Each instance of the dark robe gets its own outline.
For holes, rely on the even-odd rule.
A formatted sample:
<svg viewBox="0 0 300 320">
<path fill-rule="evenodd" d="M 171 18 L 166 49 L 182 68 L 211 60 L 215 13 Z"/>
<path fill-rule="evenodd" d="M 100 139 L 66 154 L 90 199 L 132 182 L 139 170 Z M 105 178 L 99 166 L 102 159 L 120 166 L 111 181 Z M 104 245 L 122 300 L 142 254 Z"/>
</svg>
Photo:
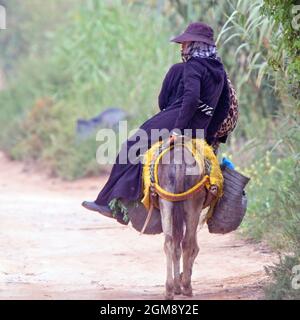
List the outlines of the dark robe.
<svg viewBox="0 0 300 320">
<path fill-rule="evenodd" d="M 214 135 L 227 115 L 229 108 L 229 94 L 225 71 L 223 65 L 220 61 L 214 59 L 193 57 L 184 63 L 178 63 L 172 66 L 165 76 L 159 96 L 158 100 L 158 104 L 161 111 L 143 123 L 140 127 L 148 133 L 148 137 L 147 141 L 142 141 L 147 149 L 155 142 L 150 139 L 150 135 L 151 129 L 161 129 L 165 128 L 170 131 L 176 128 L 181 130 L 186 129 L 192 129 L 192 135 L 195 136 L 196 129 L 203 129 L 205 139 L 211 144 L 214 140 Z M 139 153 L 136 154 L 137 159 L 135 164 L 129 163 L 125 164 L 119 163 L 120 153 L 124 154 L 135 142 L 140 140 L 139 131 L 124 142 L 113 166 L 109 179 L 99 194 L 95 202 L 100 205 L 108 205 L 109 201 L 115 198 L 130 200 L 139 200 L 142 196 L 142 164 L 139 160 Z M 206 114 L 198 107 L 204 103 L 213 109 L 212 117 Z"/>
</svg>

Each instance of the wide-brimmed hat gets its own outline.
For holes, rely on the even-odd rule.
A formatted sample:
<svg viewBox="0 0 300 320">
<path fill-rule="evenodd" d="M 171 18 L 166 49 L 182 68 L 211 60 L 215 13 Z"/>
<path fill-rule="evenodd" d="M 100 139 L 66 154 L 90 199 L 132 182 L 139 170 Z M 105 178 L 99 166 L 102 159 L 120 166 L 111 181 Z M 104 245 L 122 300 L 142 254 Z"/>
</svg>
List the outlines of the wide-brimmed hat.
<svg viewBox="0 0 300 320">
<path fill-rule="evenodd" d="M 183 33 L 175 37 L 170 40 L 172 42 L 180 43 L 190 41 L 201 41 L 210 45 L 215 45 L 214 36 L 214 32 L 212 28 L 208 25 L 204 23 L 199 22 L 195 22 L 190 24 L 189 25 Z"/>
</svg>

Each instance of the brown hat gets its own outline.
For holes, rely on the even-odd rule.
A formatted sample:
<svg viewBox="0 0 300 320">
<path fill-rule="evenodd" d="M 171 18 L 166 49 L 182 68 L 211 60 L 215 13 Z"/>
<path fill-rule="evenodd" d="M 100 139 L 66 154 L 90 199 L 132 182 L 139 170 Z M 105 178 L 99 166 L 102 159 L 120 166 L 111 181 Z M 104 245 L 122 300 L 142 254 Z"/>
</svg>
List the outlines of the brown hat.
<svg viewBox="0 0 300 320">
<path fill-rule="evenodd" d="M 190 24 L 189 25 L 183 33 L 178 36 L 175 37 L 170 40 L 172 42 L 180 43 L 188 41 L 201 41 L 210 45 L 215 45 L 214 38 L 214 32 L 212 28 L 208 25 L 204 23 L 199 22 L 195 22 Z"/>
</svg>

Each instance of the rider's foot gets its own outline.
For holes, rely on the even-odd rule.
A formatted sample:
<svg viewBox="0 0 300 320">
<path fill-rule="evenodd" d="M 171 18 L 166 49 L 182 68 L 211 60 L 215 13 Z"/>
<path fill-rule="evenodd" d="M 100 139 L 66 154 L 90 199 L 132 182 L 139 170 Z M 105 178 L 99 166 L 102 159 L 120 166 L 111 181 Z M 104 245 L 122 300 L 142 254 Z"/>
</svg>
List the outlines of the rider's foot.
<svg viewBox="0 0 300 320">
<path fill-rule="evenodd" d="M 110 208 L 108 206 L 100 205 L 99 205 L 94 202 L 87 201 L 83 201 L 82 204 L 83 207 L 89 210 L 97 212 L 107 217 L 114 218 L 120 223 L 124 225 L 125 225 L 129 224 L 123 220 L 123 215 L 121 214 L 117 214 L 117 216 L 115 218 L 113 215 Z"/>
<path fill-rule="evenodd" d="M 94 202 L 87 201 L 83 201 L 82 204 L 83 207 L 89 210 L 101 213 L 103 215 L 108 217 L 113 218 L 113 215 L 109 207 L 101 205 L 99 205 Z"/>
</svg>

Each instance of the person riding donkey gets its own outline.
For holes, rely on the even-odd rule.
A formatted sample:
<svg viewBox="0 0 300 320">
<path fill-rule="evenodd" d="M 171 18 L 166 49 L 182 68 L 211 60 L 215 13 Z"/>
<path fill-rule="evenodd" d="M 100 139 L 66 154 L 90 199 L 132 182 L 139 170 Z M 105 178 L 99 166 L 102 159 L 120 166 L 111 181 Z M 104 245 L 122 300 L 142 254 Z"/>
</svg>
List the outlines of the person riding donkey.
<svg viewBox="0 0 300 320">
<path fill-rule="evenodd" d="M 221 60 L 217 53 L 213 30 L 209 25 L 199 22 L 192 22 L 183 33 L 170 40 L 181 45 L 181 52 L 182 62 L 174 64 L 169 70 L 164 78 L 158 100 L 160 111 L 141 125 L 139 129 L 144 131 L 149 135 L 145 143 L 149 149 L 152 144 L 157 142 L 150 139 L 151 130 L 156 129 L 161 130 L 166 128 L 171 136 L 183 133 L 185 129 L 190 129 L 192 137 L 196 137 L 196 131 L 202 129 L 207 143 L 216 149 L 220 142 L 225 143 L 228 132 L 232 131 L 236 123 L 237 114 L 231 114 L 232 104 L 238 104 L 234 99 L 234 90 L 228 78 Z M 120 161 L 121 154 L 128 154 L 129 150 L 136 142 L 139 136 L 139 130 L 123 144 L 114 164 L 108 180 L 95 201 L 85 201 L 81 204 L 87 209 L 98 212 L 108 217 L 115 218 L 120 224 L 128 224 L 128 221 L 124 221 L 123 213 L 120 211 L 115 214 L 112 209 L 111 203 L 116 200 L 138 201 L 143 197 L 142 178 L 143 164 L 140 160 L 133 163 L 131 161 Z M 229 116 L 229 125 L 225 123 Z"/>
</svg>

